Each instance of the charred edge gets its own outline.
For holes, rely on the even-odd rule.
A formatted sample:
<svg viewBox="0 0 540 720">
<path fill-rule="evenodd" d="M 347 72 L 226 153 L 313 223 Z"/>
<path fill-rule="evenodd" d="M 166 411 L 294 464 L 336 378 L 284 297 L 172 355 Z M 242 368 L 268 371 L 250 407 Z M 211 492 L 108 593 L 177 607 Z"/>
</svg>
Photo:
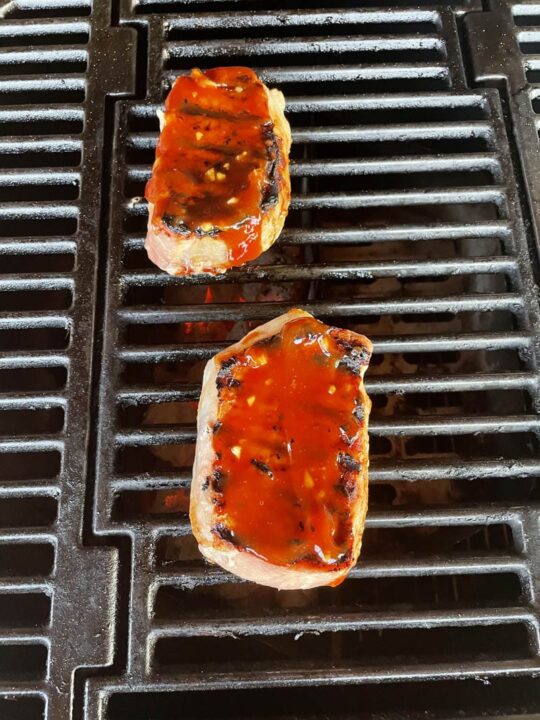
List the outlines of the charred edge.
<svg viewBox="0 0 540 720">
<path fill-rule="evenodd" d="M 229 543 L 236 547 L 239 546 L 239 542 L 232 530 L 222 523 L 218 523 L 213 526 L 211 532 L 224 541 Z"/>
<path fill-rule="evenodd" d="M 362 405 L 361 404 L 357 404 L 352 412 L 353 416 L 355 417 L 358 422 L 362 422 L 364 419 L 364 409 Z"/>
<path fill-rule="evenodd" d="M 339 430 L 340 438 L 349 446 L 351 446 L 354 442 L 354 437 L 349 436 L 349 435 L 346 428 L 340 425 Z M 353 411 L 353 415 L 354 413 L 356 411 Z"/>
<path fill-rule="evenodd" d="M 275 477 L 270 467 L 265 463 L 257 459 L 252 459 L 251 462 L 258 470 L 272 479 Z"/>
<path fill-rule="evenodd" d="M 228 388 L 239 387 L 241 384 L 239 380 L 235 379 L 232 375 L 232 369 L 238 361 L 238 359 L 235 355 L 222 362 L 221 367 L 217 374 L 216 383 L 218 390 L 220 390 L 226 387 Z"/>
<path fill-rule="evenodd" d="M 353 472 L 358 472 L 361 468 L 361 464 L 357 461 L 350 455 L 347 453 L 339 452 L 337 457 L 337 461 L 339 465 L 348 471 Z"/>
<path fill-rule="evenodd" d="M 188 226 L 177 216 L 169 214 L 164 214 L 162 217 L 162 222 L 170 231 L 180 235 L 186 235 L 190 233 Z"/>
<path fill-rule="evenodd" d="M 222 494 L 223 492 L 223 486 L 225 479 L 225 474 L 221 470 L 216 468 L 213 472 L 212 476 L 211 481 L 212 488 L 215 493 Z"/>
<path fill-rule="evenodd" d="M 278 201 L 279 191 L 277 180 L 277 170 L 280 158 L 280 153 L 277 138 L 274 132 L 274 124 L 270 122 L 264 125 L 262 129 L 262 137 L 266 147 L 267 167 L 267 173 L 266 184 L 263 190 L 260 205 L 262 210 L 266 210 L 270 207 L 276 205 Z"/>
<path fill-rule="evenodd" d="M 254 343 L 254 347 L 267 347 L 272 346 L 278 344 L 280 340 L 280 334 L 276 334 L 271 336 L 264 338 Z"/>
<path fill-rule="evenodd" d="M 201 488 L 203 491 L 207 491 L 210 485 L 210 478 L 211 477 L 207 476 L 201 486 Z"/>
<path fill-rule="evenodd" d="M 346 498 L 350 500 L 355 495 L 356 491 L 356 481 L 353 475 L 349 474 L 344 474 L 340 476 L 340 481 L 333 486 L 335 490 Z"/>
<path fill-rule="evenodd" d="M 346 352 L 349 353 L 339 360 L 338 367 L 351 373 L 356 376 L 360 377 L 362 373 L 363 368 L 368 365 L 370 357 L 369 352 L 364 348 L 353 347 Z"/>
<path fill-rule="evenodd" d="M 210 229 L 206 230 L 201 227 L 197 227 L 194 232 L 201 237 L 208 237 L 206 236 L 216 237 L 221 232 L 220 228 L 214 226 Z"/>
</svg>

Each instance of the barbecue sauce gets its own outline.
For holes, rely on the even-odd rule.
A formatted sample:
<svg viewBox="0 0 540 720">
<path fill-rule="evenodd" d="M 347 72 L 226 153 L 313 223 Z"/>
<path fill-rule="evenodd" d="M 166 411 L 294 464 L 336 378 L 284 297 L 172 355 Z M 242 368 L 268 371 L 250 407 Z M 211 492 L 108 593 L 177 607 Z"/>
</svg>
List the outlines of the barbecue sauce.
<svg viewBox="0 0 540 720">
<path fill-rule="evenodd" d="M 368 462 L 362 429 L 370 405 L 363 392 L 361 372 L 369 362 L 370 352 L 359 335 L 327 326 L 313 318 L 297 318 L 284 325 L 279 334 L 256 343 L 241 353 L 223 357 L 217 379 L 220 412 L 212 433 L 215 458 L 212 477 L 208 478 L 206 488 L 212 491 L 218 519 L 212 531 L 221 539 L 277 565 L 336 570 L 351 564 L 353 529 L 351 525 L 351 504 L 358 501 L 357 493 L 363 490 L 360 482 L 361 462 Z"/>
<path fill-rule="evenodd" d="M 178 77 L 165 103 L 164 125 L 160 135 L 152 175 L 146 187 L 146 199 L 154 205 L 153 220 L 164 224 L 170 232 L 180 237 L 190 234 L 214 237 L 226 244 L 230 265 L 239 265 L 261 254 L 261 213 L 278 201 L 277 177 L 284 161 L 280 148 L 281 140 L 274 134 L 269 112 L 267 92 L 253 71 L 243 67 L 225 67 L 204 71 L 194 69 L 190 75 Z"/>
</svg>

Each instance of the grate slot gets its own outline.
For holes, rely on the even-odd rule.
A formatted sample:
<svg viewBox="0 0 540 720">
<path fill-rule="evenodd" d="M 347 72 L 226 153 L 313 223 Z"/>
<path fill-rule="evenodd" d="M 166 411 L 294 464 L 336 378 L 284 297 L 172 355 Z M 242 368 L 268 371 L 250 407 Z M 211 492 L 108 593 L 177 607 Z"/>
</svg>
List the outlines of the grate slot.
<svg viewBox="0 0 540 720">
<path fill-rule="evenodd" d="M 16 598 L 11 594 L 0 595 L 0 626 L 10 628 L 32 628 L 47 627 L 50 617 L 51 601 L 50 597 L 42 593 L 18 593 Z"/>
<path fill-rule="evenodd" d="M 44 679 L 46 674 L 47 656 L 47 647 L 42 644 L 8 645 L 0 643 L 0 672 L 2 676 L 9 679 L 26 680 L 33 680 Z"/>
<path fill-rule="evenodd" d="M 49 575 L 52 571 L 54 566 L 54 546 L 49 542 L 43 542 L 37 541 L 30 543 L 19 542 L 13 543 L 0 542 L 0 576 L 4 581 L 18 577 L 23 578 L 28 577 L 32 579 L 31 583 Z"/>
</svg>

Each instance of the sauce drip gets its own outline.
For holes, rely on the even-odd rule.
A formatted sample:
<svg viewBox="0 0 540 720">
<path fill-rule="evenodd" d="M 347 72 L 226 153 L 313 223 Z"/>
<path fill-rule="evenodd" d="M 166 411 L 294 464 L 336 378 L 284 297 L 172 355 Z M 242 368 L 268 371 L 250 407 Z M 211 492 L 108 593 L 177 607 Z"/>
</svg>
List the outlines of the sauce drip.
<svg viewBox="0 0 540 720">
<path fill-rule="evenodd" d="M 203 72 L 195 68 L 191 74 L 177 78 L 165 103 L 164 124 L 158 143 L 152 176 L 146 187 L 146 197 L 154 206 L 154 217 L 179 237 L 193 232 L 201 236 L 214 236 L 226 244 L 231 264 L 240 264 L 258 256 L 261 251 L 261 211 L 277 202 L 276 171 L 280 161 L 279 140 L 275 135 L 269 113 L 267 92 L 255 73 L 247 67 L 214 68 Z"/>
<path fill-rule="evenodd" d="M 213 530 L 217 536 L 275 564 L 337 569 L 350 563 L 353 539 L 350 508 L 358 490 L 361 452 L 366 462 L 367 448 L 362 448 L 363 402 L 361 367 L 369 362 L 370 353 L 354 334 L 327 326 L 313 318 L 297 318 L 286 324 L 278 335 L 256 343 L 242 353 L 225 357 L 217 378 L 220 413 L 212 434 L 216 459 L 208 486 L 213 490 L 219 520 Z"/>
</svg>

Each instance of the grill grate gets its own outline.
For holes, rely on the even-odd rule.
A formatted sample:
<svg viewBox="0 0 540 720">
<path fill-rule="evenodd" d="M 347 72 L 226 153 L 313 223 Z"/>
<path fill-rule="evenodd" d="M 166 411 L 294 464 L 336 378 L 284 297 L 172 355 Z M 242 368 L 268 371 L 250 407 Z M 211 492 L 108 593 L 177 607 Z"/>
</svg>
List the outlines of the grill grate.
<svg viewBox="0 0 540 720">
<path fill-rule="evenodd" d="M 536 24 L 540 5 L 527 1 L 397 2 L 360 10 L 352 1 L 322 10 L 316 0 L 256 3 L 252 0 L 12 0 L 0 10 L 0 299 L 0 718 L 169 718 L 179 713 L 191 718 L 441 718 L 537 714 L 540 646 L 539 386 L 540 326 L 533 246 L 539 236 Z M 340 588 L 291 593 L 251 585 L 203 563 L 190 532 L 187 513 L 197 402 L 203 362 L 256 324 L 295 305 L 374 338 L 375 352 L 366 383 L 373 399 L 371 497 L 363 559 Z M 212 280 L 169 278 L 150 265 L 142 249 L 147 213 L 142 197 L 159 128 L 155 112 L 178 72 L 225 63 L 254 65 L 268 83 L 284 89 L 294 137 L 292 162 L 293 202 L 281 241 L 257 263 Z"/>
<path fill-rule="evenodd" d="M 192 717 L 282 716 L 284 706 L 305 717 L 346 716 L 355 697 L 380 712 L 417 708 L 404 681 L 438 680 L 449 707 L 459 710 L 474 678 L 491 679 L 493 708 L 522 707 L 524 679 L 539 672 L 536 567 L 531 565 L 538 499 L 538 308 L 498 92 L 488 89 L 468 90 L 461 65 L 455 13 L 447 7 L 320 11 L 310 2 L 303 11 L 275 9 L 250 14 L 250 3 L 199 4 L 152 1 L 123 6 L 123 22 L 135 24 L 147 37 L 146 97 L 116 103 L 103 357 L 101 381 L 94 530 L 105 540 L 124 535 L 132 542 L 129 595 L 120 631 L 128 648 L 122 673 L 88 681 L 88 699 L 110 717 L 167 717 L 181 704 Z M 340 590 L 282 594 L 247 584 L 203 564 L 191 538 L 187 513 L 196 403 L 203 361 L 254 325 L 297 304 L 338 324 L 364 331 L 374 339 L 375 353 L 367 382 L 373 398 L 371 496 L 363 560 Z M 191 67 L 241 62 L 256 66 L 265 80 L 284 89 L 293 132 L 293 199 L 287 225 L 278 246 L 255 265 L 213 280 L 168 278 L 150 266 L 142 250 L 147 212 L 141 197 L 153 157 L 158 128 L 155 111 L 175 76 Z M 351 685 L 344 700 L 327 686 Z M 393 701 L 376 686 L 392 682 Z M 317 700 L 311 705 L 300 692 L 306 686 Z"/>
<path fill-rule="evenodd" d="M 106 614 L 114 608 L 114 549 L 83 548 L 81 533 L 85 492 L 90 372 L 96 252 L 96 231 L 99 215 L 100 147 L 95 142 L 103 132 L 104 99 L 94 73 L 96 44 L 88 41 L 109 20 L 105 4 L 90 17 L 91 5 L 86 0 L 23 2 L 3 3 L 0 22 L 0 164 L 2 168 L 0 212 L 1 294 L 0 331 L 0 666 L 0 716 L 9 718 L 71 717 L 76 669 L 85 665 L 105 665 L 109 660 L 109 638 L 100 617 L 85 609 L 94 606 Z"/>
</svg>

